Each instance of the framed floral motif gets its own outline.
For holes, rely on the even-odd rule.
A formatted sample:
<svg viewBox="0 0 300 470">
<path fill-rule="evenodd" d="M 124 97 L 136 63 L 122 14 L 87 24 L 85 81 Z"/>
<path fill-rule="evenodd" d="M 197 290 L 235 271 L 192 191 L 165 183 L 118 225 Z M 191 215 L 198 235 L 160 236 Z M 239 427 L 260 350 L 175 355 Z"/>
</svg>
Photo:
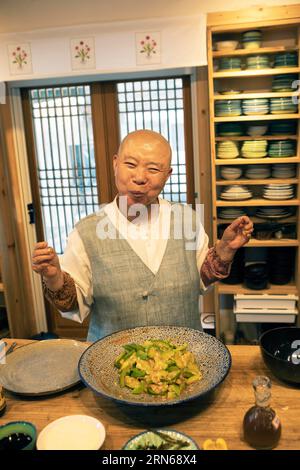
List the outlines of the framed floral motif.
<svg viewBox="0 0 300 470">
<path fill-rule="evenodd" d="M 161 38 L 160 32 L 145 32 L 143 33 L 136 33 L 136 61 L 137 65 L 142 65 L 157 64 L 161 63 Z"/>
<path fill-rule="evenodd" d="M 11 75 L 15 75 L 32 74 L 32 61 L 30 45 L 29 43 L 18 43 L 14 44 L 8 45 L 8 51 L 9 69 Z"/>
<path fill-rule="evenodd" d="M 91 37 L 87 38 L 77 38 L 71 40 L 71 54 L 72 70 L 82 70 L 95 68 L 95 53 L 94 38 Z"/>
</svg>

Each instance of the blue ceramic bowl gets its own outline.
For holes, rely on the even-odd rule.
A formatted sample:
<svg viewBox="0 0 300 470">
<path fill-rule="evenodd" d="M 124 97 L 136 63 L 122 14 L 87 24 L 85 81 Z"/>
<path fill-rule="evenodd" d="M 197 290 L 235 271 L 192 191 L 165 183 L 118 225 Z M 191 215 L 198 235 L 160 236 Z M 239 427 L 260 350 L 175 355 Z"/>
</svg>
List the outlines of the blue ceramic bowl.
<svg viewBox="0 0 300 470">
<path fill-rule="evenodd" d="M 226 377 L 231 367 L 231 355 L 226 346 L 214 337 L 201 331 L 184 327 L 168 326 L 145 326 L 120 331 L 107 336 L 92 344 L 83 354 L 79 362 L 79 373 L 82 381 L 96 393 L 104 397 L 123 404 L 151 407 L 164 407 L 189 401 L 204 395 L 214 390 Z M 126 387 L 120 387 L 118 370 L 113 364 L 123 350 L 123 346 L 129 343 L 139 344 L 150 339 L 171 340 L 176 344 L 188 343 L 187 350 L 192 353 L 202 374 L 202 379 L 192 384 L 185 389 L 180 396 L 175 399 L 168 399 L 164 396 L 156 396 L 145 393 L 135 395 Z"/>
<path fill-rule="evenodd" d="M 193 439 L 183 433 L 170 429 L 156 429 L 153 431 L 145 431 L 138 434 L 133 437 L 123 446 L 122 450 L 156 450 L 154 449 L 162 450 L 161 445 L 165 446 L 165 450 L 199 450 L 199 447 Z M 186 443 L 186 445 L 181 447 L 176 446 L 176 444 L 172 445 L 170 442 L 168 446 L 168 444 L 164 439 L 164 434 L 168 439 L 168 437 Z M 154 433 L 157 432 L 162 434 L 160 435 Z"/>
<path fill-rule="evenodd" d="M 10 422 L 4 425 L 0 426 L 0 450 L 32 450 L 35 448 L 36 442 L 37 433 L 36 428 L 32 423 L 24 421 L 17 421 L 13 422 Z"/>
</svg>

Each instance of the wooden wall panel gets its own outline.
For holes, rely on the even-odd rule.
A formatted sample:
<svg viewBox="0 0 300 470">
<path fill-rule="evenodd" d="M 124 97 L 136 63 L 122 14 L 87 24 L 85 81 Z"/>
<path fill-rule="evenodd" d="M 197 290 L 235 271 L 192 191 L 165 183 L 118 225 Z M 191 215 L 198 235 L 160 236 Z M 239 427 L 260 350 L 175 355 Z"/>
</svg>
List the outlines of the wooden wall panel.
<svg viewBox="0 0 300 470">
<path fill-rule="evenodd" d="M 33 312 L 30 308 L 34 301 L 31 287 L 29 267 L 26 262 L 26 252 L 27 248 L 24 235 L 26 228 L 23 222 L 21 210 L 20 182 L 18 177 L 17 164 L 13 136 L 13 127 L 11 112 L 7 95 L 6 104 L 0 104 L 0 207 L 1 211 L 0 216 L 0 247 L 2 258 L 2 273 L 5 290 L 6 303 L 9 319 L 10 331 L 12 336 L 19 338 L 27 338 L 37 333 L 37 328 Z"/>
<path fill-rule="evenodd" d="M 197 107 L 198 134 L 199 148 L 199 165 L 200 197 L 200 201 L 204 206 L 204 224 L 205 230 L 212 242 L 212 205 L 211 196 L 212 192 L 211 179 L 210 149 L 209 126 L 209 113 L 208 90 L 208 80 L 207 67 L 198 67 L 196 74 L 196 92 L 198 100 Z M 213 291 L 212 290 L 203 296 L 203 313 L 211 314 L 215 312 L 214 299 Z"/>
</svg>

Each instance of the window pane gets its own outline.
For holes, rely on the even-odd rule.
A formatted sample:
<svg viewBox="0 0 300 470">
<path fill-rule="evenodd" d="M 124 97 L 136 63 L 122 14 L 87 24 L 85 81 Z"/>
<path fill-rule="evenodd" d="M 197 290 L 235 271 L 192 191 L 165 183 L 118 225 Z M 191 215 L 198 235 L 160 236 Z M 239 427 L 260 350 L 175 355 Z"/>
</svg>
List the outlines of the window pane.
<svg viewBox="0 0 300 470">
<path fill-rule="evenodd" d="M 37 160 L 37 165 L 43 222 L 46 240 L 61 254 L 64 250 L 68 235 L 78 220 L 97 210 L 98 192 L 96 178 L 96 168 L 94 154 L 94 145 L 91 110 L 90 86 L 69 87 L 40 89 L 30 91 L 31 103 L 33 114 L 33 123 Z"/>
<path fill-rule="evenodd" d="M 183 203 L 187 201 L 185 144 L 184 134 L 183 91 L 183 81 L 180 77 L 175 79 L 146 80 L 121 83 L 117 84 L 118 99 L 121 139 L 123 139 L 128 133 L 138 129 L 151 129 L 161 133 L 169 142 L 172 148 L 172 164 L 173 172 L 162 193 L 163 197 L 169 200 Z"/>
</svg>

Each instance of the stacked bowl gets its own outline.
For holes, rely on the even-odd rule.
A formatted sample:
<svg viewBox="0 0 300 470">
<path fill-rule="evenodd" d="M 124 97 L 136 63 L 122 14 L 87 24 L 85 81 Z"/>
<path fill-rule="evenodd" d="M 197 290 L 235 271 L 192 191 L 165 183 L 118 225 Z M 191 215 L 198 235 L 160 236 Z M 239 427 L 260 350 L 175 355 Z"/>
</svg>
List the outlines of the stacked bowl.
<svg viewBox="0 0 300 470">
<path fill-rule="evenodd" d="M 243 133 L 243 126 L 241 123 L 237 122 L 224 122 L 226 123 L 222 123 L 218 124 L 217 132 L 219 136 L 230 137 L 237 136 L 241 136 Z"/>
<path fill-rule="evenodd" d="M 244 200 L 252 198 L 252 193 L 247 187 L 238 185 L 232 185 L 227 187 L 221 192 L 220 197 L 221 199 L 230 200 L 228 201 L 235 200 Z"/>
<path fill-rule="evenodd" d="M 215 44 L 216 50 L 219 51 L 225 51 L 234 50 L 236 49 L 238 45 L 238 41 L 230 40 L 226 40 L 224 41 L 217 41 Z"/>
<path fill-rule="evenodd" d="M 292 209 L 288 207 L 283 207 L 277 206 L 275 207 L 262 207 L 258 208 L 255 214 L 258 218 L 259 217 L 266 219 L 279 219 L 289 217 L 293 213 Z"/>
<path fill-rule="evenodd" d="M 235 207 L 224 207 L 218 211 L 218 217 L 220 218 L 233 220 L 242 216 L 246 215 L 245 211 L 241 208 Z"/>
<path fill-rule="evenodd" d="M 230 71 L 237 70 L 241 70 L 241 58 L 237 57 L 221 57 L 219 61 L 219 71 L 223 71 L 230 70 Z"/>
<path fill-rule="evenodd" d="M 263 196 L 265 199 L 278 200 L 283 200 L 293 198 L 294 194 L 294 192 L 293 185 L 289 184 L 281 184 L 275 183 L 273 184 L 269 184 L 264 186 Z"/>
<path fill-rule="evenodd" d="M 254 125 L 249 125 L 247 128 L 247 134 L 251 136 L 261 136 L 267 133 L 268 129 L 268 125 L 266 124 L 258 124 Z"/>
<path fill-rule="evenodd" d="M 295 255 L 295 249 L 288 247 L 277 247 L 275 248 L 271 248 L 268 253 L 269 275 L 270 282 L 274 284 L 281 285 L 288 283 L 292 279 L 293 270 Z"/>
<path fill-rule="evenodd" d="M 283 52 L 285 53 L 276 54 L 274 60 L 274 67 L 297 67 L 298 63 L 298 60 L 297 53 L 293 52 Z"/>
<path fill-rule="evenodd" d="M 268 268 L 267 263 L 263 262 L 257 263 L 252 263 L 245 266 L 244 279 L 245 285 L 250 289 L 258 290 L 267 288 L 268 282 Z"/>
<path fill-rule="evenodd" d="M 234 116 L 238 116 L 242 114 L 241 104 L 241 100 L 237 99 L 239 100 L 221 100 L 216 102 L 215 107 L 215 113 L 217 117 L 222 116 L 227 117 Z"/>
<path fill-rule="evenodd" d="M 230 166 L 222 166 L 220 172 L 222 178 L 226 180 L 235 180 L 241 177 L 242 173 L 242 169 L 240 167 Z"/>
<path fill-rule="evenodd" d="M 263 165 L 265 164 L 261 165 L 248 165 L 245 172 L 245 177 L 251 179 L 266 179 L 270 177 L 271 175 L 271 169 L 269 165 Z"/>
<path fill-rule="evenodd" d="M 275 178 L 280 178 L 285 179 L 292 178 L 296 176 L 296 169 L 295 165 L 291 164 L 275 164 L 273 165 L 272 166 L 272 177 Z"/>
<path fill-rule="evenodd" d="M 272 83 L 272 91 L 279 92 L 285 92 L 292 91 L 297 89 L 297 85 L 296 82 L 298 78 L 297 74 L 279 74 L 274 77 Z M 293 87 L 294 82 L 295 82 L 295 86 Z"/>
<path fill-rule="evenodd" d="M 268 114 L 269 110 L 269 100 L 265 98 L 259 98 L 257 99 L 250 99 L 242 100 L 242 108 L 243 114 L 248 115 L 261 115 Z"/>
<path fill-rule="evenodd" d="M 248 31 L 243 33 L 242 38 L 242 42 L 243 48 L 248 49 L 255 49 L 261 47 L 261 41 L 262 35 L 261 31 L 257 30 L 251 30 L 253 31 Z"/>
<path fill-rule="evenodd" d="M 297 124 L 295 121 L 275 121 L 271 123 L 270 128 L 270 134 L 275 135 L 281 135 L 286 134 L 291 135 L 296 134 Z"/>
<path fill-rule="evenodd" d="M 298 107 L 297 103 L 293 101 L 293 97 L 280 97 L 278 98 L 271 98 L 270 101 L 270 110 L 271 114 L 284 114 L 297 113 Z"/>
<path fill-rule="evenodd" d="M 295 142 L 294 142 L 290 140 L 279 140 L 277 141 L 271 141 L 269 144 L 268 155 L 271 157 L 290 157 L 295 156 L 296 153 Z"/>
<path fill-rule="evenodd" d="M 250 56 L 246 58 L 246 68 L 249 69 L 263 69 L 268 68 L 270 67 L 270 63 L 269 56 L 267 55 L 257 55 L 255 56 Z"/>
<path fill-rule="evenodd" d="M 239 156 L 239 152 L 238 143 L 233 141 L 228 140 L 218 143 L 217 148 L 217 158 L 225 159 L 229 159 L 236 158 Z"/>
<path fill-rule="evenodd" d="M 262 158 L 267 156 L 267 140 L 251 140 L 249 141 L 245 140 L 242 146 L 241 152 L 241 156 L 245 158 Z"/>
</svg>

